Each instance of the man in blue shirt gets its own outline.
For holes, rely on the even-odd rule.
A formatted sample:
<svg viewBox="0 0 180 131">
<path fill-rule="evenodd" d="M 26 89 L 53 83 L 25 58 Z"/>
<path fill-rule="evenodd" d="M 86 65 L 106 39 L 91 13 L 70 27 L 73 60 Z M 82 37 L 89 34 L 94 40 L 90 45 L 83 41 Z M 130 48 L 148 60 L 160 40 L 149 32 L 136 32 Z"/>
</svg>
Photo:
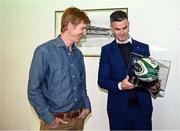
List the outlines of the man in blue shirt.
<svg viewBox="0 0 180 131">
<path fill-rule="evenodd" d="M 80 50 L 76 47 L 75 43 L 79 43 L 82 37 L 86 36 L 87 27 L 90 21 L 86 13 L 75 7 L 72 7 L 65 10 L 61 19 L 61 34 L 55 39 L 49 41 L 37 47 L 34 53 L 30 69 L 28 87 L 28 98 L 31 104 L 34 108 L 36 112 L 41 120 L 41 130 L 55 129 L 58 130 L 66 130 L 71 129 L 76 130 L 83 130 L 84 121 L 87 116 L 91 111 L 91 107 L 89 98 L 87 95 L 85 73 L 85 68 L 83 56 Z"/>
</svg>

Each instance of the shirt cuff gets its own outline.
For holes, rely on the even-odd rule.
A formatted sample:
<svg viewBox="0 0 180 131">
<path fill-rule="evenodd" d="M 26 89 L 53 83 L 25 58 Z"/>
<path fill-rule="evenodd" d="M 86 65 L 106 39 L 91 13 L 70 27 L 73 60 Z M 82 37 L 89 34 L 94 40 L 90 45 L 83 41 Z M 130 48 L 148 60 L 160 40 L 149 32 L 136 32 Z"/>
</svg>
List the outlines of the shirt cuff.
<svg viewBox="0 0 180 131">
<path fill-rule="evenodd" d="M 119 90 L 123 90 L 121 86 L 121 82 L 118 83 L 118 88 Z"/>
<path fill-rule="evenodd" d="M 43 116 L 42 120 L 46 123 L 49 124 L 55 119 L 55 116 L 51 113 L 46 114 L 48 115 Z"/>
</svg>

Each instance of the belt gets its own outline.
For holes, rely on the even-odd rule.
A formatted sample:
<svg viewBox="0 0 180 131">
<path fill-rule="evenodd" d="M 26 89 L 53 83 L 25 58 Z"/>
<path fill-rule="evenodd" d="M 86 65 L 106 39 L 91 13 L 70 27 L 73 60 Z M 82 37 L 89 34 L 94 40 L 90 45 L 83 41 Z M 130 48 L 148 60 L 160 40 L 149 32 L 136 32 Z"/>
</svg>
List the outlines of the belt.
<svg viewBox="0 0 180 131">
<path fill-rule="evenodd" d="M 80 109 L 76 111 L 66 112 L 57 112 L 53 114 L 56 116 L 56 117 L 64 119 L 65 118 L 74 118 L 78 116 L 79 116 L 82 111 L 82 109 Z"/>
</svg>

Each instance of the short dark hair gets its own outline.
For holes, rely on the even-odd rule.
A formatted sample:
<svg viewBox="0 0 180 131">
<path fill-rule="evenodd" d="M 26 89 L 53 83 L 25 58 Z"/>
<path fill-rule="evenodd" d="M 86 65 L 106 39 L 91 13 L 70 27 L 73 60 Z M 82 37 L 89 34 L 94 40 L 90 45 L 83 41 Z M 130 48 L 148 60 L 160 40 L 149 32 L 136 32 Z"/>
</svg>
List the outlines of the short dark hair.
<svg viewBox="0 0 180 131">
<path fill-rule="evenodd" d="M 74 7 L 70 7 L 66 9 L 63 14 L 61 20 L 61 32 L 65 32 L 63 31 L 67 30 L 68 23 L 73 23 L 71 24 L 77 25 L 82 21 L 86 24 L 88 24 L 86 25 L 90 24 L 90 20 L 86 13 L 78 8 Z"/>
<path fill-rule="evenodd" d="M 119 10 L 114 12 L 110 15 L 110 22 L 119 21 L 121 21 L 125 19 L 128 19 L 127 13 L 126 13 L 123 11 Z"/>
</svg>

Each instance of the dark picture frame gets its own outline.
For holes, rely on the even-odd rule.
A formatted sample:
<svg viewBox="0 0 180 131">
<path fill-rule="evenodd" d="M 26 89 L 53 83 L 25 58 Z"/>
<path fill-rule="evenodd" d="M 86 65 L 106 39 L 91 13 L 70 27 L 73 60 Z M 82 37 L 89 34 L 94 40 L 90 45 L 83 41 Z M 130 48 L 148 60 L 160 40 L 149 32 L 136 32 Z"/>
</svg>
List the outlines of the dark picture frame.
<svg viewBox="0 0 180 131">
<path fill-rule="evenodd" d="M 87 34 L 86 38 L 83 38 L 80 43 L 77 44 L 77 45 L 82 52 L 85 57 L 99 57 L 100 55 L 100 51 L 102 46 L 109 43 L 114 39 L 110 29 L 110 23 L 109 18 L 111 13 L 117 10 L 121 10 L 127 13 L 128 15 L 128 8 L 105 8 L 101 9 L 86 9 L 82 10 L 85 11 L 90 19 L 91 23 L 87 30 Z M 54 36 L 57 37 L 60 33 L 60 28 L 61 18 L 64 11 L 55 11 L 55 17 Z"/>
</svg>

